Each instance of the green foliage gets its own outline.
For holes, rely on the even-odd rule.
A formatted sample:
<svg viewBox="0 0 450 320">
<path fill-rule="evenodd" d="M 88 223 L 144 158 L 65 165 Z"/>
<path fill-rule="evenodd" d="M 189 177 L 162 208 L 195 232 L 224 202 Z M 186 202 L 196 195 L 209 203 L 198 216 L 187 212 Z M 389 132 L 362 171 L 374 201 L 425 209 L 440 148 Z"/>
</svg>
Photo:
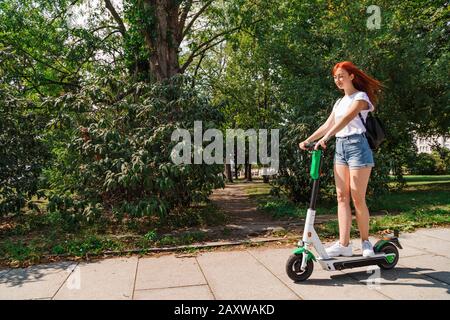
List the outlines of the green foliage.
<svg viewBox="0 0 450 320">
<path fill-rule="evenodd" d="M 438 226 L 447 226 L 450 222 L 450 210 L 434 209 L 435 210 L 426 209 L 422 209 L 420 210 L 413 210 L 405 212 L 399 215 L 387 215 L 379 217 L 371 217 L 369 225 L 369 230 L 370 234 L 375 234 L 379 232 L 393 232 L 393 230 L 397 230 L 401 232 L 412 232 L 418 228 L 428 228 Z M 331 220 L 317 226 L 317 230 L 320 237 L 335 238 L 339 235 L 339 225 L 337 220 Z M 351 226 L 350 235 L 353 238 L 359 237 L 359 233 L 356 221 L 353 221 Z"/>
<path fill-rule="evenodd" d="M 35 110 L 33 102 L 15 97 L 12 93 L 6 90 L 5 84 L 0 81 L 0 111 L 1 115 L 0 122 L 0 216 L 8 214 L 17 214 L 26 206 L 29 208 L 37 208 L 32 201 L 33 196 L 43 196 L 39 189 L 39 180 L 40 174 L 49 157 L 49 152 L 44 143 L 42 137 L 42 130 L 45 125 L 45 117 Z"/>
<path fill-rule="evenodd" d="M 424 153 L 421 153 L 417 154 L 416 159 L 414 163 L 409 169 L 409 170 L 412 174 L 436 174 L 437 172 L 436 164 L 436 160 L 434 156 L 432 154 Z"/>
<path fill-rule="evenodd" d="M 450 149 L 443 147 L 439 146 L 435 146 L 433 149 L 432 154 L 433 156 L 436 161 L 436 170 L 438 174 L 446 174 L 450 173 Z"/>
<path fill-rule="evenodd" d="M 281 198 L 282 199 L 276 199 L 265 202 L 258 205 L 258 208 L 269 213 L 271 213 L 273 218 L 293 217 L 295 218 L 306 217 L 306 208 L 297 206 L 289 200 Z"/>
<path fill-rule="evenodd" d="M 205 201 L 214 188 L 223 186 L 222 165 L 175 165 L 171 160 L 170 155 L 172 148 L 177 142 L 171 142 L 171 133 L 178 128 L 186 128 L 192 132 L 194 120 L 202 119 L 204 130 L 218 126 L 222 117 L 207 101 L 196 95 L 194 91 L 186 91 L 184 78 L 179 78 L 170 83 L 150 85 L 138 84 L 132 98 L 127 99 L 111 104 L 98 104 L 95 109 L 87 113 L 81 123 L 76 124 L 77 128 L 57 169 L 70 178 L 60 181 L 61 185 L 54 188 L 60 192 L 55 193 L 50 190 L 49 212 L 57 210 L 77 215 L 82 214 L 86 219 L 97 218 L 103 211 L 113 213 L 120 218 L 126 216 L 135 217 L 152 216 L 166 222 L 170 215 L 194 202 Z M 89 111 L 90 99 L 84 100 L 88 96 L 98 95 L 98 90 L 80 93 L 77 97 L 65 96 L 58 99 L 62 110 L 72 110 L 74 106 Z"/>
<path fill-rule="evenodd" d="M 152 230 L 148 232 L 144 235 L 144 239 L 148 241 L 155 241 L 157 238 L 157 233 L 153 230 Z"/>
<path fill-rule="evenodd" d="M 402 213 L 404 214 L 391 216 L 388 215 L 380 217 L 371 218 L 370 223 L 370 232 L 375 233 L 381 231 L 398 229 L 400 231 L 411 232 L 418 228 L 431 227 L 441 225 L 446 225 L 450 223 L 450 209 L 420 209 L 418 210 L 413 210 Z"/>
<path fill-rule="evenodd" d="M 306 202 L 309 197 L 311 184 L 308 177 L 309 163 L 305 153 L 299 154 L 297 145 L 323 123 L 331 111 L 331 106 L 342 93 L 338 93 L 331 77 L 331 69 L 335 63 L 345 60 L 351 60 L 364 71 L 383 82 L 386 88 L 377 106 L 377 114 L 387 126 L 388 140 L 375 155 L 375 165 L 369 185 L 369 194 L 377 197 L 386 193 L 389 174 L 391 170 L 402 187 L 402 167 L 411 162 L 415 153 L 412 131 L 448 133 L 448 83 L 445 79 L 450 67 L 443 62 L 448 60 L 448 26 L 445 18 L 446 6 L 437 2 L 429 2 L 425 7 L 414 1 L 405 1 L 397 3 L 382 1 L 377 3 L 381 10 L 381 24 L 379 29 L 367 29 L 367 21 L 370 15 L 366 11 L 372 3 L 368 1 L 349 2 L 335 1 L 278 1 L 272 5 L 263 0 L 249 10 L 258 15 L 262 7 L 265 14 L 264 19 L 233 43 L 234 47 L 239 48 L 246 43 L 243 39 L 249 34 L 253 36 L 244 53 L 269 69 L 268 91 L 272 93 L 271 100 L 277 111 L 278 125 L 282 127 L 280 134 L 280 173 L 274 182 L 275 192 L 287 191 L 292 200 Z M 333 145 L 329 143 L 321 185 L 321 194 L 333 195 L 332 163 Z M 252 64 L 241 63 L 239 72 L 234 72 L 237 80 L 246 71 L 253 72 Z M 223 83 L 221 89 L 231 85 L 236 81 L 228 76 Z M 230 50 L 227 56 L 241 57 L 239 50 Z M 241 15 L 243 20 L 249 13 L 245 10 Z M 245 96 L 237 95 L 236 101 Z M 238 110 L 247 110 L 238 105 Z"/>
<path fill-rule="evenodd" d="M 145 44 L 145 38 L 141 30 L 151 30 L 151 34 L 154 38 L 156 32 L 155 13 L 151 6 L 145 5 L 143 1 L 129 0 L 124 2 L 124 19 L 129 25 L 124 41 L 124 51 L 125 63 L 132 74 L 139 80 L 150 80 L 151 77 L 148 63 L 151 54 Z"/>
<path fill-rule="evenodd" d="M 168 235 L 163 236 L 162 238 L 158 240 L 158 244 L 164 246 L 172 246 L 187 245 L 191 244 L 195 242 L 200 242 L 206 239 L 206 233 L 199 231 L 195 231 L 197 232 L 190 232 L 184 233 L 178 236 Z"/>
<path fill-rule="evenodd" d="M 441 175 L 450 173 L 450 150 L 444 147 L 439 147 L 435 147 L 431 153 L 418 153 L 410 163 L 408 164 L 407 169 L 411 174 L 423 175 L 432 174 L 439 174 Z"/>
<path fill-rule="evenodd" d="M 410 0 L 394 3 L 384 0 L 377 2 L 381 10 L 381 28 L 369 30 L 367 26 L 369 1 L 298 1 L 240 0 L 212 2 L 194 26 L 183 34 L 184 43 L 172 61 L 175 66 L 194 58 L 185 73 L 193 76 L 189 85 L 162 85 L 150 86 L 152 55 L 161 48 L 151 42 L 157 35 L 155 6 L 144 1 L 127 0 L 119 14 L 127 28 L 123 30 L 101 1 L 89 7 L 84 25 L 77 24 L 74 12 L 80 8 L 80 2 L 67 0 L 2 0 L 0 4 L 0 94 L 1 121 L 0 214 L 18 212 L 44 189 L 49 198 L 50 219 L 60 220 L 67 228 L 86 218 L 93 220 L 105 214 L 119 218 L 127 216 L 149 216 L 164 220 L 173 215 L 179 223 L 190 223 L 200 217 L 189 217 L 189 203 L 204 200 L 212 189 L 221 185 L 220 166 L 175 166 L 169 161 L 170 135 L 174 128 L 192 128 L 193 120 L 203 120 L 205 128 L 280 128 L 280 173 L 273 182 L 273 194 L 287 192 L 291 200 L 307 203 L 310 193 L 309 162 L 308 153 L 298 151 L 298 143 L 316 129 L 329 115 L 332 103 L 340 96 L 330 76 L 331 67 L 338 61 L 351 60 L 359 67 L 385 84 L 386 89 L 378 106 L 378 114 L 388 129 L 388 140 L 375 156 L 376 165 L 369 184 L 369 195 L 380 196 L 386 191 L 387 175 L 391 170 L 402 187 L 403 168 L 416 163 L 412 132 L 446 134 L 449 128 L 448 81 L 448 5 L 438 1 L 420 2 Z M 325 153 L 324 172 L 321 182 L 321 194 L 333 198 L 335 193 L 332 172 L 333 143 Z M 170 2 L 192 19 L 198 9 L 209 2 L 205 0 L 186 7 L 187 1 Z M 436 172 L 448 172 L 448 156 L 441 152 L 434 155 Z M 162 35 L 171 40 L 174 34 Z"/>
</svg>

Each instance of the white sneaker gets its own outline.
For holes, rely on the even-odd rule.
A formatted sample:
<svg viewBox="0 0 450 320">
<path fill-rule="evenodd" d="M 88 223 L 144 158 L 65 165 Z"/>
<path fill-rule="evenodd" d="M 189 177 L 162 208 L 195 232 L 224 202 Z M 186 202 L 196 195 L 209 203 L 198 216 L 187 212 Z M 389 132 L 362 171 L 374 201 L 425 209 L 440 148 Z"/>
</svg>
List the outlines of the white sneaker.
<svg viewBox="0 0 450 320">
<path fill-rule="evenodd" d="M 375 255 L 372 244 L 367 240 L 366 240 L 362 242 L 362 253 L 363 257 L 370 257 Z"/>
<path fill-rule="evenodd" d="M 327 254 L 331 257 L 344 256 L 349 257 L 353 255 L 352 250 L 352 245 L 350 242 L 348 246 L 342 246 L 338 240 L 335 244 L 327 248 L 326 249 Z"/>
</svg>

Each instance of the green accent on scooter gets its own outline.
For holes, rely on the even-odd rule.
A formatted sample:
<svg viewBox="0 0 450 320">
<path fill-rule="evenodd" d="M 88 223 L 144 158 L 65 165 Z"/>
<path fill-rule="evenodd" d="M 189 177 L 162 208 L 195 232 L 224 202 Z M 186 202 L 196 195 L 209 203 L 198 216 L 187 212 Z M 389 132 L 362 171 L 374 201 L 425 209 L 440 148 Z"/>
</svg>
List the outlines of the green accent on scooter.
<svg viewBox="0 0 450 320">
<path fill-rule="evenodd" d="M 320 174 L 320 163 L 322 150 L 315 150 L 313 151 L 312 152 L 312 162 L 310 171 L 310 175 L 313 180 L 317 180 L 319 178 Z"/>
<path fill-rule="evenodd" d="M 300 247 L 296 249 L 295 249 L 293 253 L 293 254 L 298 255 L 303 254 L 303 253 L 305 250 L 305 248 L 304 247 Z M 311 260 L 312 259 L 313 261 L 317 261 L 314 255 L 311 251 L 307 251 L 307 249 L 306 252 L 308 256 L 307 260 Z"/>
<path fill-rule="evenodd" d="M 379 240 L 375 246 L 374 245 L 374 250 L 375 252 L 379 252 L 383 246 L 387 243 L 389 243 L 389 241 L 385 240 L 380 240 L 380 242 Z"/>
<path fill-rule="evenodd" d="M 395 259 L 396 255 L 394 254 L 387 254 L 385 258 L 388 263 L 392 263 Z"/>
</svg>

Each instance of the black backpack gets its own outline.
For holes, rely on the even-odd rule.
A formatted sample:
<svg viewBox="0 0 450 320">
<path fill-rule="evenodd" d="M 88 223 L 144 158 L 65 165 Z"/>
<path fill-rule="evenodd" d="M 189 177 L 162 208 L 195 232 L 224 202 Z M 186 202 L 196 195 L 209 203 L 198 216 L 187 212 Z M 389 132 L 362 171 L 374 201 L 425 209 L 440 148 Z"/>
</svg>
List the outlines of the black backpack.
<svg viewBox="0 0 450 320">
<path fill-rule="evenodd" d="M 370 111 L 367 116 L 366 121 L 363 120 L 361 113 L 358 114 L 366 130 L 365 134 L 368 141 L 369 145 L 372 150 L 376 150 L 386 139 L 386 132 L 382 123 L 379 118 L 373 115 Z"/>
</svg>

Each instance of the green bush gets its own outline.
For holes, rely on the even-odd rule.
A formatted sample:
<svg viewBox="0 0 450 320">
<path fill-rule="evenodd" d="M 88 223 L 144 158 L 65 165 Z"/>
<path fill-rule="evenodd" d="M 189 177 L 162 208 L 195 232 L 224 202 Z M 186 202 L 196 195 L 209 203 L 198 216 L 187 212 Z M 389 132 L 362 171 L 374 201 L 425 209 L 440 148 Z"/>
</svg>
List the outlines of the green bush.
<svg viewBox="0 0 450 320">
<path fill-rule="evenodd" d="M 193 125 L 195 120 L 202 120 L 204 130 L 218 127 L 221 120 L 221 114 L 204 99 L 186 88 L 184 78 L 179 78 L 170 83 L 156 85 L 134 84 L 133 95 L 129 98 L 114 102 L 99 103 L 94 111 L 90 106 L 93 99 L 99 100 L 98 86 L 88 87 L 76 96 L 68 95 L 57 100 L 63 110 L 73 110 L 77 108 L 87 111 L 84 119 L 68 115 L 75 127 L 67 149 L 58 156 L 57 174 L 49 174 L 54 192 L 50 191 L 49 211 L 60 211 L 72 215 L 81 216 L 88 220 L 94 220 L 103 214 L 112 213 L 119 218 L 148 216 L 154 217 L 159 221 L 165 221 L 194 202 L 205 201 L 214 188 L 223 186 L 222 165 L 175 165 L 171 160 L 170 154 L 173 147 L 177 142 L 171 142 L 171 133 L 178 128 L 188 128 L 193 138 Z M 61 176 L 65 179 L 56 180 L 52 177 Z"/>
<path fill-rule="evenodd" d="M 438 174 L 449 174 L 450 172 L 450 151 L 448 148 L 444 147 L 437 146 L 433 148 L 432 155 L 434 158 L 436 162 L 436 170 Z"/>
<path fill-rule="evenodd" d="M 39 177 L 44 166 L 49 158 L 50 154 L 43 141 L 42 136 L 42 131 L 45 126 L 45 117 L 36 111 L 36 105 L 28 100 L 19 98 L 7 90 L 0 81 L 0 194 L 0 216 L 8 214 L 17 214 L 25 207 L 32 208 L 36 207 L 31 200 L 35 196 L 43 196 L 39 191 Z"/>
<path fill-rule="evenodd" d="M 420 153 L 416 155 L 415 162 L 410 166 L 409 170 L 412 174 L 419 175 L 436 174 L 438 173 L 436 160 L 435 158 L 432 154 L 424 153 Z"/>
</svg>

